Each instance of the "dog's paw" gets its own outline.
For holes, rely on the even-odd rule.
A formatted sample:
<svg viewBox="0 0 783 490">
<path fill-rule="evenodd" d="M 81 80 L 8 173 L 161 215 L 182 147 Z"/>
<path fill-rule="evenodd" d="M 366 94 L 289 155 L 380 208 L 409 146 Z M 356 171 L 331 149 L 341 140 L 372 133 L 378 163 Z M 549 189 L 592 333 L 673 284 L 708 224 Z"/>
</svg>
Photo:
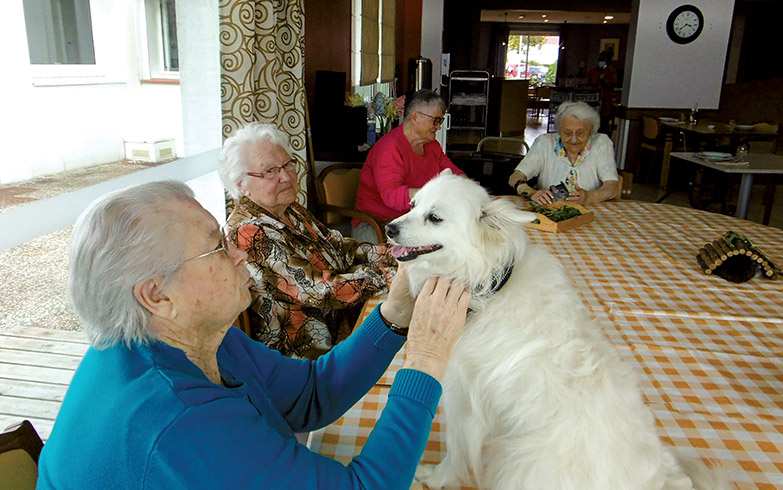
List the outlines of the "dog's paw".
<svg viewBox="0 0 783 490">
<path fill-rule="evenodd" d="M 415 480 L 425 485 L 430 489 L 443 489 L 456 483 L 451 481 L 445 471 L 443 471 L 443 465 L 419 464 L 415 474 Z"/>
</svg>

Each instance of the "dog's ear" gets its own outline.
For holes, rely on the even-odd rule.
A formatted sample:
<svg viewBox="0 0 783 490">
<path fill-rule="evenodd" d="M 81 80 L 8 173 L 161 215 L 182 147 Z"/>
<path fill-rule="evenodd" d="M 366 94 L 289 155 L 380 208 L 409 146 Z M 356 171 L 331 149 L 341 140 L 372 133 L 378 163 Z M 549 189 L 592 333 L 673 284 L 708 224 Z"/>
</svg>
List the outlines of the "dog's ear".
<svg viewBox="0 0 783 490">
<path fill-rule="evenodd" d="M 511 226 L 520 225 L 534 221 L 538 217 L 533 213 L 521 210 L 512 203 L 505 199 L 496 198 L 488 202 L 482 207 L 481 222 L 487 226 L 498 229 L 502 229 Z"/>
<path fill-rule="evenodd" d="M 453 173 L 451 169 L 449 168 L 445 168 L 445 169 L 441 171 L 439 175 L 452 175 Z"/>
</svg>

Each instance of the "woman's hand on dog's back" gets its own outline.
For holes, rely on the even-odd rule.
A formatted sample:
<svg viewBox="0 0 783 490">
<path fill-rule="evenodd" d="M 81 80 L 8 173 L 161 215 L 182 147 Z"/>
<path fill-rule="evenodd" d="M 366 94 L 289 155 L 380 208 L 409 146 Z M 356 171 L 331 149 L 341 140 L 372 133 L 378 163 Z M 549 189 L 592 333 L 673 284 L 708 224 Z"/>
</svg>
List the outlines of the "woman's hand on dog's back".
<svg viewBox="0 0 783 490">
<path fill-rule="evenodd" d="M 406 350 L 406 357 L 403 367 L 421 371 L 441 381 L 453 347 L 463 330 L 466 319 L 467 309 L 471 299 L 471 294 L 461 282 L 443 278 L 428 278 L 416 300 L 410 325 Z"/>
</svg>

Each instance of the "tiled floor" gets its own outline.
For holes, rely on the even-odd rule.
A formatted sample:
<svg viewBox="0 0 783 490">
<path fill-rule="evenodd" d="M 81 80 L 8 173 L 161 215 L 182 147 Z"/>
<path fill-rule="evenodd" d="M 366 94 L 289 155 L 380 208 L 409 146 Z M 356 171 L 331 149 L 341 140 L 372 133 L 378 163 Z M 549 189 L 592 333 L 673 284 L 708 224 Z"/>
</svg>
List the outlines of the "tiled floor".
<svg viewBox="0 0 783 490">
<path fill-rule="evenodd" d="M 0 252 L 0 332 L 16 327 L 40 327 L 73 330 L 78 329 L 77 322 L 67 302 L 65 291 L 67 275 L 67 245 L 70 234 L 70 227 L 38 238 L 19 246 Z M 131 163 L 123 161 L 8 185 L 0 186 L 0 213 L 14 207 L 91 185 L 155 165 Z M 656 201 L 662 194 L 657 185 L 633 183 L 632 199 L 650 202 Z M 760 222 L 763 210 L 760 200 L 761 192 L 760 186 L 753 192 L 749 215 L 750 220 Z M 770 225 L 783 229 L 783 192 L 778 191 Z M 525 140 L 530 141 L 545 131 L 546 117 L 537 120 L 529 120 Z M 689 206 L 686 191 L 679 191 L 671 195 L 664 203 L 682 206 Z M 12 229 L 3 232 L 13 233 Z M 26 224 L 19 223 L 20 228 Z"/>
</svg>

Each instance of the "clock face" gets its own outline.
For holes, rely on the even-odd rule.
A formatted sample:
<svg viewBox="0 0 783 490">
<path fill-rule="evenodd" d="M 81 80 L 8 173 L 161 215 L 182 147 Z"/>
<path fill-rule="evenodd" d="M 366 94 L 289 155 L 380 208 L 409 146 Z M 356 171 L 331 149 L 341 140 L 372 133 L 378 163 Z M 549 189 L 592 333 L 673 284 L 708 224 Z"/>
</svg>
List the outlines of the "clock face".
<svg viewBox="0 0 783 490">
<path fill-rule="evenodd" d="M 699 36 L 703 29 L 704 25 L 704 19 L 701 11 L 696 7 L 692 5 L 683 5 L 673 10 L 669 16 L 666 25 L 667 34 L 672 41 L 679 44 L 686 44 L 692 42 Z"/>
</svg>

